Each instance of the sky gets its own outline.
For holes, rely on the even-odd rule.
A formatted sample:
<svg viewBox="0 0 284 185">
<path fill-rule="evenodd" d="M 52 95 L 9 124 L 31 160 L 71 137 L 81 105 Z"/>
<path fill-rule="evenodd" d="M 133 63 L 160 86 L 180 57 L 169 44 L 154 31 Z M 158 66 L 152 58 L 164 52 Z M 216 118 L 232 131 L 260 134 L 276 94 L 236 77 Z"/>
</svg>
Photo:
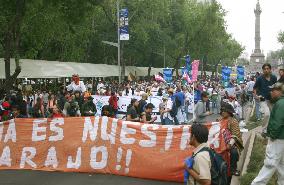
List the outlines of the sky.
<svg viewBox="0 0 284 185">
<path fill-rule="evenodd" d="M 257 0 L 217 0 L 227 12 L 226 18 L 225 19 L 227 23 L 227 32 L 232 34 L 234 38 L 246 48 L 244 52 L 248 53 L 249 57 L 254 47 L 254 37 L 255 19 L 254 10 L 256 6 Z M 278 43 L 277 38 L 279 31 L 284 30 L 284 0 L 260 0 L 260 4 L 262 11 L 260 19 L 260 24 L 261 44 L 261 48 L 266 55 L 269 51 L 273 51 L 281 48 L 282 47 L 280 43 Z"/>
</svg>

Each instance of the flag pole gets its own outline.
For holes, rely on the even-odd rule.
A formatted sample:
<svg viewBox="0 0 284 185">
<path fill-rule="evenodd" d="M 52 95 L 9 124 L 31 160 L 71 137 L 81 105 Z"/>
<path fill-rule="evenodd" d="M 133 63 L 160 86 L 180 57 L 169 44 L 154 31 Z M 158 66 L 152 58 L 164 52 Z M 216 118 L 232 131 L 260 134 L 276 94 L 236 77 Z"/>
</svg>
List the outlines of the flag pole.
<svg viewBox="0 0 284 185">
<path fill-rule="evenodd" d="M 192 119 L 194 122 L 195 118 L 195 103 L 194 99 L 195 95 L 194 97 L 195 93 L 195 82 L 193 82 L 193 108 L 192 106 L 193 110 L 193 119 Z"/>
</svg>

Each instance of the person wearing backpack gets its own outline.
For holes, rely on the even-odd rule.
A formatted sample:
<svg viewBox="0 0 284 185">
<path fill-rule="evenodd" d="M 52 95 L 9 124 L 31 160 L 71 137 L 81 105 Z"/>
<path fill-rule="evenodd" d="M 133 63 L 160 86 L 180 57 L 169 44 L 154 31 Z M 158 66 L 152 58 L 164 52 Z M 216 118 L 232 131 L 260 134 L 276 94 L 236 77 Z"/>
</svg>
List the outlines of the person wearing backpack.
<svg viewBox="0 0 284 185">
<path fill-rule="evenodd" d="M 184 179 L 188 185 L 229 185 L 227 174 L 227 164 L 224 160 L 220 154 L 216 153 L 213 149 L 209 148 L 209 145 L 207 144 L 209 131 L 205 125 L 197 124 L 199 123 L 194 123 L 191 128 L 190 145 L 194 146 L 195 148 L 193 152 L 193 155 L 185 160 L 185 164 Z"/>
<path fill-rule="evenodd" d="M 193 124 L 191 128 L 190 143 L 190 145 L 194 146 L 195 148 L 193 152 L 193 155 L 185 160 L 185 173 L 184 171 L 185 178 L 185 182 L 189 185 L 211 185 L 211 161 L 209 152 L 203 149 L 210 147 L 207 145 L 208 137 L 209 132 L 206 126 L 199 124 Z"/>
</svg>

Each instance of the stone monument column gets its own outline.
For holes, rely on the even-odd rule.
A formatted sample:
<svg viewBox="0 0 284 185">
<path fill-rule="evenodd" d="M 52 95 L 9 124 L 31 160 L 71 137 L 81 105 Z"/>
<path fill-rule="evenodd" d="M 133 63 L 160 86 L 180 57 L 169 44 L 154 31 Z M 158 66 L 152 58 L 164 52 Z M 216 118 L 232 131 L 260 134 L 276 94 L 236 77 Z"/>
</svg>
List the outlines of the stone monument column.
<svg viewBox="0 0 284 185">
<path fill-rule="evenodd" d="M 259 71 L 264 63 L 265 63 L 265 57 L 260 48 L 260 43 L 261 39 L 260 32 L 260 16 L 262 12 L 260 5 L 259 0 L 258 0 L 256 6 L 255 11 L 254 9 L 255 17 L 255 48 L 250 58 L 250 66 L 253 67 L 249 70 L 255 71 Z"/>
</svg>

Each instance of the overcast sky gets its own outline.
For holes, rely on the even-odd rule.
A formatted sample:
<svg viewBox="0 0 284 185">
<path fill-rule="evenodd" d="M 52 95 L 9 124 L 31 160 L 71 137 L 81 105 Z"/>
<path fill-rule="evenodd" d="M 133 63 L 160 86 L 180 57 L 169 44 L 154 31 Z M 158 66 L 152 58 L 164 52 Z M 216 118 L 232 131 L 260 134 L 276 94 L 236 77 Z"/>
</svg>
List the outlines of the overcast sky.
<svg viewBox="0 0 284 185">
<path fill-rule="evenodd" d="M 227 12 L 226 18 L 228 29 L 227 27 L 227 31 L 232 34 L 234 38 L 244 46 L 246 47 L 246 52 L 250 55 L 254 47 L 254 30 L 255 20 L 254 9 L 256 5 L 257 0 L 217 0 L 223 7 Z M 277 43 L 277 36 L 279 31 L 282 30 L 284 31 L 284 0 L 260 0 L 260 4 L 262 9 L 261 20 L 260 19 L 261 29 L 261 48 L 265 54 L 272 50 L 276 50 L 281 48 L 281 44 Z"/>
</svg>

